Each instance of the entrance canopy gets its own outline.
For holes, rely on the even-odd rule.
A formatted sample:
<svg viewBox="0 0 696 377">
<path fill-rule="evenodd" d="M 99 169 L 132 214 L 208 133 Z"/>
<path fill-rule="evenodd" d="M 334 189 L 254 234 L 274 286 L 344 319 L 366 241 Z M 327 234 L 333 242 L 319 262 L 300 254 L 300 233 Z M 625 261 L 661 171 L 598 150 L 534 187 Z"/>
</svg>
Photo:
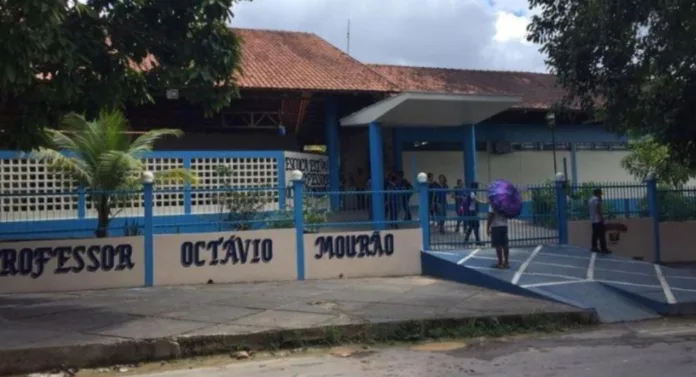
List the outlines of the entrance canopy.
<svg viewBox="0 0 696 377">
<path fill-rule="evenodd" d="M 419 126 L 442 127 L 461 126 L 467 124 L 476 124 L 521 102 L 523 97 L 516 95 L 482 95 L 420 92 L 404 92 L 371 105 L 343 118 L 340 122 L 342 126 L 364 126 L 375 122 L 386 127 L 392 126 L 396 127 Z"/>
</svg>

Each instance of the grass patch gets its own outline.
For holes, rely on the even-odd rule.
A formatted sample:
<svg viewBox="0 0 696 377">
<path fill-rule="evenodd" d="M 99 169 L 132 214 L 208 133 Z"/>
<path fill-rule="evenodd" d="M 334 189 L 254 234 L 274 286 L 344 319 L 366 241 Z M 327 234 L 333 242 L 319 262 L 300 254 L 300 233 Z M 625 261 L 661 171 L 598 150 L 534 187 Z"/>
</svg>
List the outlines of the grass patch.
<svg viewBox="0 0 696 377">
<path fill-rule="evenodd" d="M 6 375 L 67 368 L 86 368 L 110 365 L 127 365 L 169 360 L 176 364 L 216 355 L 247 351 L 247 357 L 252 354 L 278 354 L 287 350 L 291 353 L 303 353 L 313 349 L 321 349 L 343 345 L 361 345 L 368 347 L 452 339 L 460 339 L 484 337 L 491 338 L 529 333 L 548 333 L 572 329 L 583 325 L 598 324 L 596 314 L 589 312 L 518 315 L 475 318 L 425 320 L 360 324 L 291 330 L 271 331 L 249 334 L 182 337 L 175 339 L 160 339 L 52 348 L 9 350 L 0 351 L 0 375 Z"/>
<path fill-rule="evenodd" d="M 596 324 L 598 318 L 592 313 L 559 313 L 557 314 L 535 314 L 523 316 L 505 316 L 459 319 L 420 320 L 339 326 L 331 326 L 298 330 L 277 331 L 243 335 L 190 338 L 178 339 L 183 357 L 214 354 L 234 350 L 241 350 L 258 352 L 315 347 L 329 347 L 350 344 L 411 343 L 429 340 L 456 339 L 483 337 L 497 337 L 528 333 L 549 333 L 576 328 L 581 325 Z"/>
</svg>

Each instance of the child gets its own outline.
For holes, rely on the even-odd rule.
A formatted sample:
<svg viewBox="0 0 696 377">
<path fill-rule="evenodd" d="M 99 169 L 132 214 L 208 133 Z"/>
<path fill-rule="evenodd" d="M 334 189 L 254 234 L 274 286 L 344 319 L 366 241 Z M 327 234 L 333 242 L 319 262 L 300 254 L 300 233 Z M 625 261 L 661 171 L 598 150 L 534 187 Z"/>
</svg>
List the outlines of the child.
<svg viewBox="0 0 696 377">
<path fill-rule="evenodd" d="M 494 210 L 492 205 L 489 204 L 489 212 L 487 222 L 487 232 L 491 239 L 492 246 L 496 249 L 496 253 L 498 262 L 495 268 L 505 269 L 509 268 L 508 220 L 506 216 Z"/>
</svg>

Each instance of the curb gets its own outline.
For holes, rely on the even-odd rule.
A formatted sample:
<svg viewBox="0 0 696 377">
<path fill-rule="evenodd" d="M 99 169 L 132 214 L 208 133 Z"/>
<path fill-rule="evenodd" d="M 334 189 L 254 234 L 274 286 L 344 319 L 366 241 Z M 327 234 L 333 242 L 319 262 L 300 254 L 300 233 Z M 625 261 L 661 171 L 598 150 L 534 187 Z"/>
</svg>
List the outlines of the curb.
<svg viewBox="0 0 696 377">
<path fill-rule="evenodd" d="M 449 337 L 469 337 L 487 335 L 505 335 L 522 330 L 533 331 L 543 331 L 578 325 L 595 325 L 599 323 L 595 311 L 573 311 L 571 312 L 541 313 L 487 317 L 445 318 L 345 325 L 285 330 L 274 330 L 250 334 L 195 336 L 182 336 L 174 338 L 136 340 L 114 343 L 23 349 L 0 350 L 0 375 L 40 372 L 54 369 L 83 368 L 164 360 L 224 353 L 240 349 L 260 351 L 367 341 L 416 341 L 421 339 Z"/>
</svg>

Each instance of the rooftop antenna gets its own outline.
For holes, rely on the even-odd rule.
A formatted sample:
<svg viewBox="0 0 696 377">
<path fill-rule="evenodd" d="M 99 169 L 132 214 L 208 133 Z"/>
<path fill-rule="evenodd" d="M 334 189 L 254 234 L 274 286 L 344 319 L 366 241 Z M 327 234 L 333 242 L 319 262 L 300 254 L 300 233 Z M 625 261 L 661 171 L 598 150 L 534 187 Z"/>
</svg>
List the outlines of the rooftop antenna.
<svg viewBox="0 0 696 377">
<path fill-rule="evenodd" d="M 350 35 L 351 23 L 350 19 L 348 19 L 347 24 L 347 32 L 346 36 L 347 40 L 347 49 L 346 51 L 349 56 L 350 54 Z"/>
</svg>

